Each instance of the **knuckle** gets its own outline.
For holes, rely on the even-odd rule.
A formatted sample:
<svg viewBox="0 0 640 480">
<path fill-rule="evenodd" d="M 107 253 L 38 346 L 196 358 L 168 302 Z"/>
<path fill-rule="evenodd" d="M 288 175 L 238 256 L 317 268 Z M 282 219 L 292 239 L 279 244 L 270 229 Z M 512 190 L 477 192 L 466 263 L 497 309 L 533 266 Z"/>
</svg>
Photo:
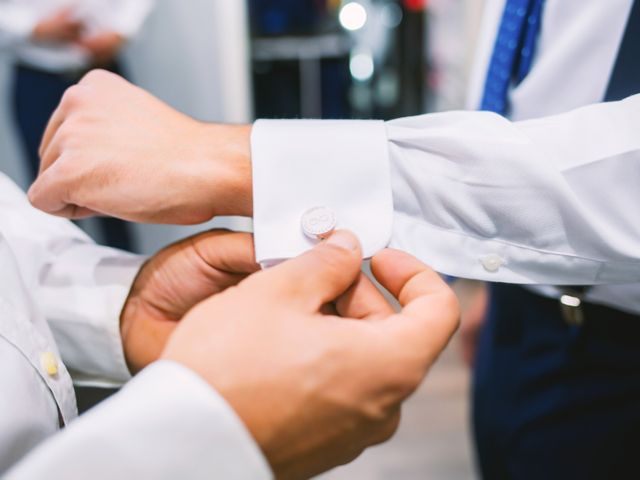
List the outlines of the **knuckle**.
<svg viewBox="0 0 640 480">
<path fill-rule="evenodd" d="M 63 196 L 65 200 L 71 200 L 72 196 L 68 190 L 70 185 L 78 176 L 78 169 L 74 164 L 73 157 L 67 154 L 61 156 L 47 172 L 47 184 L 49 189 L 55 187 L 56 191 L 60 192 L 64 191 L 60 187 L 64 185 L 65 187 Z"/>
<path fill-rule="evenodd" d="M 75 143 L 77 143 L 77 135 L 74 128 L 73 122 L 65 122 L 60 128 L 56 134 L 51 144 L 53 149 L 59 152 L 60 157 L 65 156 L 68 160 L 72 160 L 72 151 Z"/>
<path fill-rule="evenodd" d="M 68 178 L 75 173 L 77 173 L 77 169 L 74 163 L 74 155 L 66 153 L 59 157 L 55 164 L 55 168 L 52 172 L 56 177 L 61 178 Z"/>
<path fill-rule="evenodd" d="M 391 407 L 386 408 L 380 416 L 371 420 L 370 424 L 371 434 L 369 441 L 370 446 L 385 442 L 393 437 L 399 428 L 401 419 L 401 405 L 395 404 Z"/>
<path fill-rule="evenodd" d="M 40 184 L 37 180 L 27 192 L 27 196 L 29 201 L 33 206 L 38 207 L 40 204 L 40 194 L 41 196 L 40 188 Z"/>
<path fill-rule="evenodd" d="M 385 422 L 389 418 L 390 410 L 395 403 L 395 399 L 393 402 L 390 398 L 384 399 L 376 398 L 376 399 L 362 405 L 361 414 L 367 423 L 374 424 L 380 424 Z"/>
<path fill-rule="evenodd" d="M 93 69 L 84 75 L 84 77 L 80 80 L 80 84 L 86 85 L 89 84 L 99 83 L 106 80 L 110 78 L 112 74 L 103 69 Z"/>
<path fill-rule="evenodd" d="M 396 433 L 400 425 L 401 418 L 401 414 L 399 410 L 395 412 L 380 426 L 379 432 L 378 443 L 384 442 L 392 438 Z"/>
<path fill-rule="evenodd" d="M 68 88 L 64 93 L 60 104 L 70 107 L 74 106 L 79 102 L 80 98 L 78 85 L 75 85 Z"/>
<path fill-rule="evenodd" d="M 61 105 L 64 105 L 66 109 L 72 111 L 81 107 L 85 106 L 92 98 L 88 93 L 86 89 L 82 85 L 78 84 L 70 87 L 66 90 L 61 101 Z"/>
</svg>

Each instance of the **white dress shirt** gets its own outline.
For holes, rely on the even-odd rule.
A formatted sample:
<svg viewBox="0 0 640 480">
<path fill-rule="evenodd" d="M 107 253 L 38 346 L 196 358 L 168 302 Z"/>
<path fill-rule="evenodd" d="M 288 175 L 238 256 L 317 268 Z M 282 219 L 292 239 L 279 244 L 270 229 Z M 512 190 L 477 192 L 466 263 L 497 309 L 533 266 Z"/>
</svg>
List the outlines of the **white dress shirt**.
<svg viewBox="0 0 640 480">
<path fill-rule="evenodd" d="M 74 16 L 83 22 L 87 28 L 85 35 L 91 35 L 106 31 L 118 33 L 127 39 L 136 34 L 153 6 L 154 0 L 0 0 L 0 47 L 11 48 L 19 62 L 46 71 L 61 73 L 85 70 L 91 66 L 91 55 L 83 48 L 73 44 L 45 44 L 32 42 L 30 37 L 38 22 L 65 8 L 71 8 Z"/>
<path fill-rule="evenodd" d="M 146 369 L 113 398 L 78 419 L 72 380 L 86 385 L 107 386 L 119 385 L 131 378 L 125 362 L 119 328 L 120 312 L 143 258 L 96 245 L 70 222 L 49 216 L 32 208 L 23 192 L 0 173 L 0 413 L 0 477 L 4 472 L 10 479 L 133 478 L 221 478 L 258 479 L 271 477 L 268 465 L 244 426 L 220 395 L 194 373 L 172 362 L 159 362 Z M 61 425 L 68 426 L 59 434 Z"/>
<path fill-rule="evenodd" d="M 447 275 L 491 281 L 527 284 L 608 284 L 591 290 L 587 299 L 640 313 L 640 286 L 631 283 L 640 281 L 640 100 L 640 94 L 617 103 L 599 103 L 604 96 L 633 0 L 547 0 L 539 46 L 533 67 L 527 78 L 509 93 L 514 117 L 510 120 L 488 112 L 449 112 L 383 122 L 301 121 L 257 121 L 252 134 L 252 158 L 254 173 L 254 223 L 257 260 L 266 265 L 302 253 L 316 242 L 304 234 L 299 222 L 304 212 L 317 205 L 334 209 L 339 227 L 357 232 L 369 257 L 385 245 L 409 251 Z M 478 108 L 505 0 L 488 0 L 469 103 L 471 111 Z"/>
</svg>

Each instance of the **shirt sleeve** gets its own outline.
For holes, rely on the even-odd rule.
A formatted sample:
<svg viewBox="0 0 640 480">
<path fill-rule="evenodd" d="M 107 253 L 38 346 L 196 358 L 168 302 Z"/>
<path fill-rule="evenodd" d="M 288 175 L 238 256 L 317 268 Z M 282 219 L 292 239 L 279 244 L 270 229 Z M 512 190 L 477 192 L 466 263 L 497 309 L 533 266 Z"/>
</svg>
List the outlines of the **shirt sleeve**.
<svg viewBox="0 0 640 480">
<path fill-rule="evenodd" d="M 255 442 L 239 418 L 223 398 L 196 374 L 182 366 L 171 362 L 164 361 L 153 364 L 138 375 L 119 393 L 73 422 L 60 433 L 48 440 L 7 473 L 6 479 L 25 480 L 49 478 L 53 471 L 55 478 L 86 478 L 110 480 L 116 478 L 144 478 L 165 479 L 188 478 L 193 480 L 219 478 L 239 480 L 257 480 L 273 478 L 269 466 Z"/>
<path fill-rule="evenodd" d="M 131 378 L 125 359 L 120 330 L 120 316 L 132 284 L 144 261 L 144 257 L 96 245 L 91 242 L 69 242 L 65 248 L 55 252 L 42 268 L 39 286 L 34 296 L 47 319 L 60 350 L 62 357 L 76 384 L 108 387 L 117 386 Z"/>
<path fill-rule="evenodd" d="M 13 2 L 0 2 L 0 50 L 18 43 L 25 41 L 29 38 L 35 27 L 39 18 L 38 14 L 33 7 L 17 4 Z"/>
<path fill-rule="evenodd" d="M 252 153 L 254 176 L 254 220 L 257 260 L 264 264 L 299 254 L 313 244 L 301 235 L 300 218 L 304 210 L 321 204 L 335 209 L 339 228 L 353 229 L 362 239 L 367 257 L 385 244 L 414 254 L 444 274 L 490 281 L 533 284 L 600 284 L 640 281 L 640 172 L 640 94 L 620 102 L 593 105 L 555 116 L 515 123 L 489 112 L 448 112 L 388 121 L 383 132 L 377 122 L 364 122 L 355 127 L 348 122 L 260 121 L 253 128 Z M 391 209 L 380 208 L 392 196 Z"/>
<path fill-rule="evenodd" d="M 99 386 L 116 386 L 130 379 L 124 356 L 120 331 L 120 314 L 134 279 L 145 258 L 97 245 L 71 222 L 45 214 L 33 208 L 22 191 L 6 177 L 0 175 L 0 224 L 4 236 L 15 255 L 23 278 L 36 304 L 49 323 L 64 362 L 70 371 L 76 383 Z"/>
</svg>

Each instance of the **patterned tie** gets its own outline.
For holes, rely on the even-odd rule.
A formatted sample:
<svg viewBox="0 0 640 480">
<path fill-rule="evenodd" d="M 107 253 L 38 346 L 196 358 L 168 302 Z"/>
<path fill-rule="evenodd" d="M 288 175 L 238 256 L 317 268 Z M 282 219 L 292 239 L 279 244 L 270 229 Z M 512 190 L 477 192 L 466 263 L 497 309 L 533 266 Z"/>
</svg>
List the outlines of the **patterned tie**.
<svg viewBox="0 0 640 480">
<path fill-rule="evenodd" d="M 487 111 L 491 111 L 504 115 L 508 113 L 508 91 L 512 83 L 516 85 L 520 83 L 530 71 L 540 28 L 545 0 L 507 0 L 491 59 L 480 109 Z"/>
</svg>

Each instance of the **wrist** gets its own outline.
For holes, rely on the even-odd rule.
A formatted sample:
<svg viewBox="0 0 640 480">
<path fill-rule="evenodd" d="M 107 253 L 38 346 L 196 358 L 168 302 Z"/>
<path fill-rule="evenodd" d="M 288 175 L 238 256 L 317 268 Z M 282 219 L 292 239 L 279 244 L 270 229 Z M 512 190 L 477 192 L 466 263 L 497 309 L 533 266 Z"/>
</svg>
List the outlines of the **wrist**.
<svg viewBox="0 0 640 480">
<path fill-rule="evenodd" d="M 251 158 L 251 145 L 250 141 L 252 125 L 205 124 L 204 128 L 205 142 L 207 146 L 206 156 L 207 162 L 211 167 L 208 179 L 211 202 L 214 206 L 215 216 L 226 215 L 251 217 L 253 213 L 252 171 Z"/>
</svg>

